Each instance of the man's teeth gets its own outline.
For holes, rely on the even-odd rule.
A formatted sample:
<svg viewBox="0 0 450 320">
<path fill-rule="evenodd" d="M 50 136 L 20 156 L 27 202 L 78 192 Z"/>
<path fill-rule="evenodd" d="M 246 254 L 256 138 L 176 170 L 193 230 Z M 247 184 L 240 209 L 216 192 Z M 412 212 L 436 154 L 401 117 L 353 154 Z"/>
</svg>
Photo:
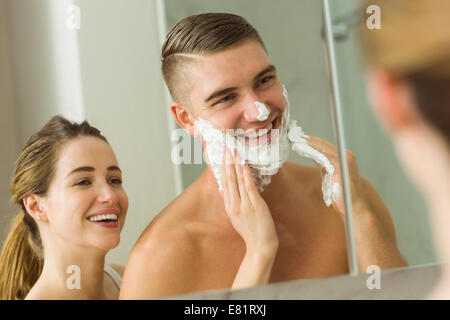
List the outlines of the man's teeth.
<svg viewBox="0 0 450 320">
<path fill-rule="evenodd" d="M 253 130 L 247 133 L 243 134 L 244 137 L 249 138 L 256 138 L 264 135 L 268 133 L 272 128 L 272 123 L 270 123 L 267 127 L 256 131 L 257 130 Z"/>
<path fill-rule="evenodd" d="M 118 219 L 118 215 L 114 214 L 107 214 L 105 215 L 100 215 L 89 217 L 89 220 L 93 222 L 104 220 L 112 220 L 116 221 Z"/>
</svg>

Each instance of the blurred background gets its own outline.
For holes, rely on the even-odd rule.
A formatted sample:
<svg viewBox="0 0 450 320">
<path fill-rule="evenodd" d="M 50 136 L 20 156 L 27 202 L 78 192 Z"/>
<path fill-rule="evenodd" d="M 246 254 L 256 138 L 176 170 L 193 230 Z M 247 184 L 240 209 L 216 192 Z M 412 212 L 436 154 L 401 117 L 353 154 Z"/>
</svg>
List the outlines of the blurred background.
<svg viewBox="0 0 450 320">
<path fill-rule="evenodd" d="M 176 22 L 188 15 L 207 12 L 228 12 L 242 15 L 258 30 L 289 94 L 292 119 L 296 119 L 306 132 L 335 143 L 324 44 L 321 33 L 323 23 L 321 2 L 316 0 L 285 0 L 281 2 L 268 0 L 94 0 L 0 0 L 0 239 L 5 240 L 11 218 L 18 210 L 10 204 L 9 184 L 16 159 L 27 139 L 53 115 L 60 114 L 74 121 L 86 119 L 107 137 L 117 156 L 124 175 L 124 185 L 129 197 L 130 205 L 120 245 L 108 254 L 107 261 L 125 265 L 130 251 L 141 233 L 155 215 L 199 176 L 205 166 L 192 164 L 174 165 L 171 160 L 171 132 L 177 127 L 168 111 L 170 100 L 160 72 L 160 49 L 166 33 Z M 400 250 L 411 265 L 426 264 L 436 262 L 426 209 L 422 198 L 407 179 L 399 166 L 388 137 L 378 126 L 368 106 L 364 84 L 364 75 L 354 30 L 350 28 L 336 42 L 337 57 L 347 148 L 355 152 L 360 172 L 372 182 L 387 204 L 395 223 Z M 332 17 L 338 22 L 354 13 L 360 3 L 355 0 L 332 1 Z M 69 28 L 67 23 L 79 8 L 80 28 Z M 292 153 L 289 160 L 309 164 L 313 163 Z"/>
</svg>

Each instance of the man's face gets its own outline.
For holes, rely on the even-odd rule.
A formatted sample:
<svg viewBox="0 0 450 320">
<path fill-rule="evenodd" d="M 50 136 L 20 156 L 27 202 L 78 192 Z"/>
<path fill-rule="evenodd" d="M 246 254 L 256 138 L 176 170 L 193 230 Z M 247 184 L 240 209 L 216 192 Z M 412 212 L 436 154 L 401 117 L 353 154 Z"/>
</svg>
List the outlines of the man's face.
<svg viewBox="0 0 450 320">
<path fill-rule="evenodd" d="M 284 99 L 282 86 L 278 78 L 276 71 L 261 44 L 253 40 L 247 40 L 234 47 L 211 55 L 198 57 L 191 70 L 190 79 L 192 80 L 193 86 L 189 96 L 193 114 L 196 119 L 200 118 L 210 121 L 216 129 L 241 129 L 245 132 L 267 128 L 271 123 L 274 129 L 279 129 L 284 109 Z M 270 113 L 269 117 L 263 121 L 258 120 L 259 112 L 254 101 L 264 103 Z M 268 137 L 270 141 L 270 131 Z"/>
</svg>

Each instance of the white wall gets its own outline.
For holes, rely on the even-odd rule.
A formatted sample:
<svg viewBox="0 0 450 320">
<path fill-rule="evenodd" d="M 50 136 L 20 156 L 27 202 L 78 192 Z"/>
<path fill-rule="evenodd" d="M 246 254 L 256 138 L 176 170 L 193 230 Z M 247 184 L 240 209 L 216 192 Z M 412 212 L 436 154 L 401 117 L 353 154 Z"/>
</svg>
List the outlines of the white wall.
<svg viewBox="0 0 450 320">
<path fill-rule="evenodd" d="M 10 221 L 15 212 L 15 208 L 10 203 L 9 184 L 14 166 L 14 162 L 18 152 L 17 133 L 15 122 L 14 102 L 10 63 L 8 36 L 6 9 L 6 2 L 2 0 L 0 2 L 0 151 L 0 242 L 4 237 L 9 228 Z"/>
</svg>

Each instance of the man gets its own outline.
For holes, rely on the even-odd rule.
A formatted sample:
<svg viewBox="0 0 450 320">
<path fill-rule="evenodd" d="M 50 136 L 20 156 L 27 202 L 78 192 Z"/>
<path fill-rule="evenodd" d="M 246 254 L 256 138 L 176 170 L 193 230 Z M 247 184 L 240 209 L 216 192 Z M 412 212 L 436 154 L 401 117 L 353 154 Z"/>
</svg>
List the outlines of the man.
<svg viewBox="0 0 450 320">
<path fill-rule="evenodd" d="M 174 100 L 169 108 L 178 124 L 192 135 L 198 135 L 197 120 L 204 119 L 218 129 L 257 130 L 271 125 L 275 128 L 280 128 L 281 119 L 286 107 L 282 84 L 278 78 L 275 66 L 270 62 L 264 44 L 255 29 L 239 16 L 228 14 L 204 14 L 185 18 L 172 28 L 167 36 L 162 52 L 164 78 Z M 245 243 L 233 227 L 225 209 L 223 197 L 209 163 L 207 168 L 200 177 L 157 216 L 142 234 L 129 257 L 121 289 L 121 298 L 149 298 L 215 289 L 230 288 L 246 252 Z M 279 246 L 270 276 L 269 282 L 332 276 L 349 272 L 345 236 L 344 213 L 341 196 L 329 207 L 324 205 L 321 188 L 321 171 L 317 168 L 286 161 L 261 194 L 270 210 L 279 240 Z M 391 268 L 407 265 L 396 247 L 395 229 L 388 211 L 381 198 L 367 180 L 359 176 L 354 156 L 348 151 L 349 170 L 352 188 L 352 197 L 359 269 L 364 272 L 369 265 L 377 265 L 381 268 Z M 333 165 L 338 169 L 338 159 L 335 146 L 312 136 L 308 144 L 324 153 Z M 266 120 L 261 120 L 255 101 L 263 102 L 270 114 Z M 336 171 L 332 180 L 340 181 L 340 172 Z"/>
</svg>

